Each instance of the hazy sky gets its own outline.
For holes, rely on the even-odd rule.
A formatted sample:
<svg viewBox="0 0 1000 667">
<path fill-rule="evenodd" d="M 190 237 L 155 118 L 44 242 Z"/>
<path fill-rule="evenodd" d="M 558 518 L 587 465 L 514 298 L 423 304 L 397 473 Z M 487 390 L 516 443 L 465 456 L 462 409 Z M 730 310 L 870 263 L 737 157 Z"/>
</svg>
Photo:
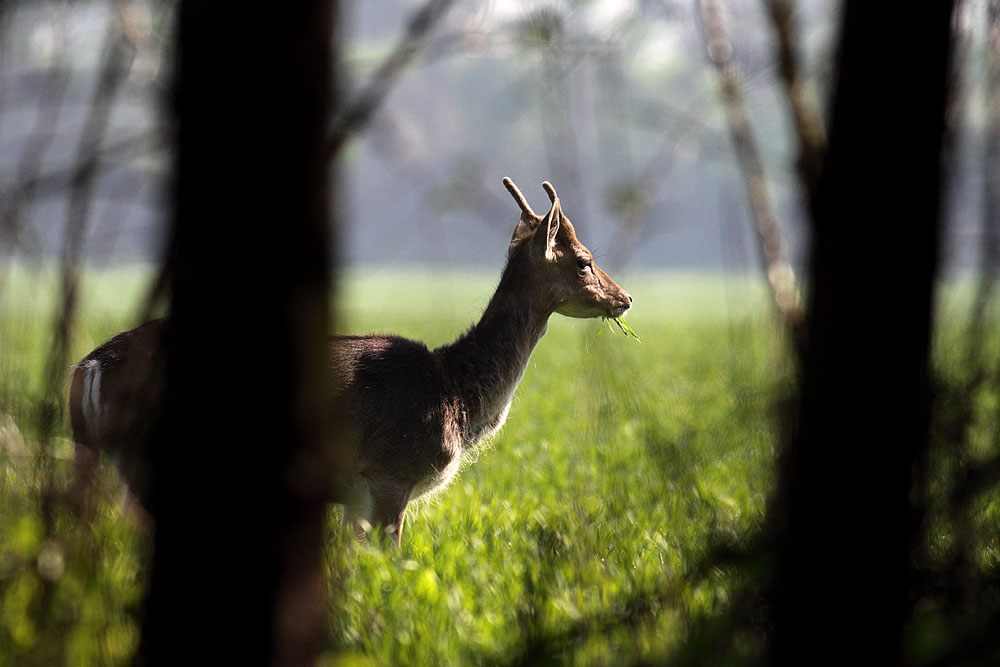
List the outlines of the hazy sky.
<svg viewBox="0 0 1000 667">
<path fill-rule="evenodd" d="M 584 241 L 610 266 L 746 270 L 757 266 L 754 234 L 718 99 L 718 79 L 706 59 L 694 2 L 658 1 L 530 2 L 496 0 L 480 3 L 457 3 L 433 32 L 426 50 L 400 78 L 364 135 L 347 146 L 338 172 L 344 181 L 342 255 L 351 263 L 387 265 L 426 263 L 498 267 L 518 213 L 500 181 L 511 175 L 537 208 L 547 203 L 539 182 L 552 180 Z M 22 247 L 50 253 L 59 247 L 66 218 L 65 171 L 81 155 L 81 134 L 110 27 L 121 26 L 132 53 L 111 113 L 96 200 L 88 226 L 88 254 L 95 259 L 122 261 L 157 257 L 165 210 L 162 201 L 168 159 L 161 137 L 172 28 L 169 16 L 151 2 L 13 3 L 0 27 L 0 186 L 6 193 L 37 176 L 42 184 L 19 212 Z M 776 81 L 770 30 L 757 3 L 727 2 L 727 18 L 751 120 L 758 135 L 773 192 L 784 220 L 792 258 L 800 256 L 804 238 L 786 104 Z M 416 1 L 368 0 L 345 7 L 347 87 L 356 92 L 395 44 Z M 964 258 L 975 248 L 980 166 L 976 127 L 982 115 L 975 86 L 970 86 L 957 121 L 958 157 L 949 253 Z M 802 60 L 818 94 L 823 96 L 831 75 L 830 36 L 836 31 L 830 0 L 801 3 Z M 963 20 L 974 27 L 982 3 L 969 3 Z"/>
</svg>

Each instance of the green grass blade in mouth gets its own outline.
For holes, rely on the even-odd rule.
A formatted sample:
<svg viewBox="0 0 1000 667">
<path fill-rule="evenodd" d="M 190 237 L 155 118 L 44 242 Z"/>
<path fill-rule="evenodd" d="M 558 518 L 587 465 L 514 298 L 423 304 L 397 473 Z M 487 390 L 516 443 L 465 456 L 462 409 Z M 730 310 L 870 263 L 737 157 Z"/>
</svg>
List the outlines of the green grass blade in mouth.
<svg viewBox="0 0 1000 667">
<path fill-rule="evenodd" d="M 642 342 L 640 338 L 626 321 L 621 317 L 617 317 L 613 318 L 604 318 L 605 320 L 610 319 L 621 329 L 622 333 L 633 338 L 638 342 Z M 602 329 L 603 331 L 603 324 Z"/>
</svg>

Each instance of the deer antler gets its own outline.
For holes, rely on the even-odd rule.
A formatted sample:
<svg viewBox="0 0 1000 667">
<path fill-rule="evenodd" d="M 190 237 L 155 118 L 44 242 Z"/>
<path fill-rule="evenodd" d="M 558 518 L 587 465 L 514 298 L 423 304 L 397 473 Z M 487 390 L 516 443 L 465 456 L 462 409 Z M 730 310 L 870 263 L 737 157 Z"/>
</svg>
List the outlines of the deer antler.
<svg viewBox="0 0 1000 667">
<path fill-rule="evenodd" d="M 519 189 L 509 177 L 505 177 L 502 181 L 521 209 L 530 219 L 537 221 L 541 219 L 532 209 Z"/>
<path fill-rule="evenodd" d="M 558 197 L 554 188 L 550 182 L 546 181 L 542 183 L 543 190 L 545 190 L 553 204 L 557 203 Z"/>
</svg>

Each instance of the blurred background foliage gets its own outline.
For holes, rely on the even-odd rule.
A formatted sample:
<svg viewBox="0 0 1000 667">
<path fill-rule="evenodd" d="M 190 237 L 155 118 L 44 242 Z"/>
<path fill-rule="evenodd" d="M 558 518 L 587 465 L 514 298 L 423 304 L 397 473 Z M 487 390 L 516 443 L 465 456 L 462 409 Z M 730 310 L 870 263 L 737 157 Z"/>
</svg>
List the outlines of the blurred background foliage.
<svg viewBox="0 0 1000 667">
<path fill-rule="evenodd" d="M 502 176 L 513 176 L 533 203 L 543 201 L 537 183 L 552 180 L 583 241 L 637 301 L 629 320 L 644 341 L 637 345 L 614 331 L 557 318 L 534 357 L 503 433 L 443 494 L 413 509 L 402 550 L 388 551 L 347 539 L 331 510 L 326 560 L 331 602 L 327 664 L 649 664 L 752 664 L 764 656 L 769 628 L 766 575 L 772 564 L 764 532 L 786 408 L 797 390 L 795 352 L 772 313 L 751 213 L 697 4 L 670 0 L 442 3 L 379 0 L 345 4 L 338 78 L 356 115 L 333 155 L 340 184 L 340 276 L 334 296 L 341 330 L 398 332 L 437 345 L 448 341 L 477 318 L 495 284 L 517 213 L 500 186 Z M 170 194 L 170 64 L 174 56 L 174 2 L 18 2 L 0 3 L 0 575 L 0 665 L 125 664 L 135 655 L 150 557 L 149 530 L 133 520 L 112 467 L 101 468 L 104 499 L 89 522 L 77 522 L 60 498 L 72 474 L 63 371 L 95 345 L 141 319 L 156 281 Z M 919 467 L 913 502 L 922 508 L 902 660 L 908 664 L 971 664 L 996 652 L 991 623 L 998 615 L 1000 373 L 996 322 L 998 73 L 996 1 L 959 2 L 954 19 L 955 53 L 933 355 L 932 447 Z M 794 129 L 782 88 L 775 34 L 764 3 L 725 2 L 727 44 L 793 268 L 801 272 L 810 246 Z M 840 2 L 811 0 L 794 5 L 801 80 L 823 109 L 831 96 Z M 412 20 L 430 6 L 426 25 Z"/>
</svg>

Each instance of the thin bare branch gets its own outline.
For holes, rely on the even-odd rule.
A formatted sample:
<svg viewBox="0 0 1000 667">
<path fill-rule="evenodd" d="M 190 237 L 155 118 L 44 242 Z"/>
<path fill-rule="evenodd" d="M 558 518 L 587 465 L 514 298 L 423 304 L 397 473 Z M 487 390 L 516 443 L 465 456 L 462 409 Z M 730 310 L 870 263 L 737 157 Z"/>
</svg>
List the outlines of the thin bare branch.
<svg viewBox="0 0 1000 667">
<path fill-rule="evenodd" d="M 7 193 L 2 199 L 5 203 L 0 218 L 0 239 L 10 248 L 22 246 L 23 220 L 33 202 L 42 163 L 56 134 L 57 120 L 62 108 L 69 77 L 59 50 L 57 62 L 49 69 L 39 97 L 35 122 L 15 171 L 22 177 L 22 183 Z"/>
<path fill-rule="evenodd" d="M 970 368 L 974 368 L 974 374 L 980 382 L 986 379 L 983 355 L 989 316 L 989 307 L 994 298 L 997 280 L 1000 276 L 1000 172 L 996 169 L 1000 161 L 1000 0 L 990 0 L 986 7 L 987 17 L 987 44 L 988 60 L 984 106 L 986 121 L 986 139 L 982 165 L 984 189 L 983 194 L 984 205 L 981 218 L 982 237 L 979 260 L 979 276 L 972 311 L 968 341 Z"/>
<path fill-rule="evenodd" d="M 796 52 L 796 39 L 797 32 L 794 18 L 795 0 L 765 0 L 776 33 L 779 62 L 779 70 L 792 113 L 799 145 L 799 165 L 800 177 L 808 197 L 813 198 L 820 176 L 823 157 L 826 147 L 826 131 L 814 92 L 803 79 Z"/>
<path fill-rule="evenodd" d="M 423 47 L 429 33 L 450 8 L 455 0 L 428 0 L 410 19 L 403 35 L 393 51 L 378 68 L 365 88 L 360 92 L 352 103 L 346 105 L 344 112 L 334 119 L 330 136 L 327 142 L 327 155 L 332 156 L 339 152 L 348 138 L 366 126 L 382 103 L 390 90 Z"/>
<path fill-rule="evenodd" d="M 98 172 L 98 149 L 104 138 L 115 99 L 126 70 L 123 57 L 127 43 L 122 32 L 120 23 L 112 20 L 108 27 L 105 56 L 88 114 L 80 133 L 74 175 L 70 183 L 69 207 L 62 254 L 61 277 L 62 295 L 55 317 L 53 351 L 49 354 L 47 396 L 57 396 L 64 376 L 77 298 L 78 269 L 93 199 L 93 190 Z M 52 420 L 42 419 L 43 448 L 54 425 Z"/>
<path fill-rule="evenodd" d="M 70 182 L 69 204 L 62 256 L 62 279 L 63 301 L 59 318 L 60 326 L 57 335 L 57 345 L 68 347 L 69 331 L 75 305 L 79 262 L 81 258 L 94 197 L 94 187 L 97 177 L 99 148 L 103 142 L 110 119 L 113 105 L 127 70 L 125 59 L 130 46 L 117 19 L 110 22 L 104 60 L 94 92 L 90 108 L 80 134 L 76 162 L 76 172 Z M 52 358 L 64 367 L 64 360 L 57 358 L 67 351 L 58 349 Z"/>
<path fill-rule="evenodd" d="M 719 0 L 700 0 L 700 12 L 708 54 L 719 74 L 722 96 L 732 141 L 744 177 L 765 269 L 776 311 L 785 325 L 797 340 L 801 329 L 803 313 L 794 270 L 785 256 L 786 250 L 779 217 L 770 188 L 760 151 L 745 106 L 738 73 L 732 61 L 732 47 L 723 18 Z"/>
<path fill-rule="evenodd" d="M 614 255 L 619 266 L 627 265 L 639 245 L 640 240 L 651 222 L 649 214 L 659 199 L 659 191 L 668 175 L 677 163 L 683 143 L 697 132 L 706 129 L 703 117 L 696 112 L 704 104 L 704 100 L 695 98 L 684 109 L 670 108 L 673 119 L 672 127 L 662 134 L 658 146 L 646 163 L 626 182 L 622 182 L 607 192 L 605 200 L 609 202 L 608 209 L 617 213 L 619 234 L 616 238 Z"/>
<path fill-rule="evenodd" d="M 96 162 L 88 162 L 71 185 L 61 268 L 61 297 L 54 316 L 52 348 L 47 359 L 45 393 L 39 405 L 39 470 L 41 511 L 46 538 L 51 538 L 55 529 L 55 508 L 57 497 L 51 464 L 50 447 L 58 421 L 60 396 L 65 375 L 77 301 L 78 266 L 86 230 L 97 172 Z M 119 21 L 111 20 L 108 26 L 105 57 L 94 92 L 88 115 L 81 130 L 76 161 L 81 164 L 102 143 L 111 114 L 113 103 L 126 69 L 122 58 L 125 42 Z M 47 578 L 43 583 L 40 599 L 39 616 L 46 622 L 51 622 L 55 585 Z"/>
<path fill-rule="evenodd" d="M 73 162 L 57 169 L 43 173 L 38 170 L 19 170 L 22 179 L 0 194 L 0 223 L 4 240 L 16 239 L 15 234 L 27 234 L 27 228 L 21 221 L 30 203 L 48 195 L 60 194 L 75 183 L 81 182 L 87 173 L 95 168 L 101 174 L 113 159 L 127 160 L 148 151 L 163 148 L 166 144 L 158 128 L 140 132 L 106 144 L 89 147 L 90 153 L 81 156 Z"/>
</svg>

